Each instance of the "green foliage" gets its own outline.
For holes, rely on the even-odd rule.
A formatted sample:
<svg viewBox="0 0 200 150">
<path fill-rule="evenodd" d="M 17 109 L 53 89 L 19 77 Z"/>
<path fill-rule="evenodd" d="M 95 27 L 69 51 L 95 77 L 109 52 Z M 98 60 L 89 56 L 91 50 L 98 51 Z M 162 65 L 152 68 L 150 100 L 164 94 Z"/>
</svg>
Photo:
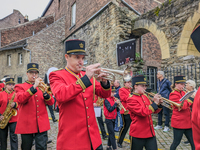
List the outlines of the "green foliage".
<svg viewBox="0 0 200 150">
<path fill-rule="evenodd" d="M 157 17 L 159 15 L 160 9 L 159 7 L 156 7 L 155 12 L 154 12 Z"/>
<path fill-rule="evenodd" d="M 140 53 L 136 52 L 135 55 L 135 62 L 138 63 L 143 63 L 143 59 L 141 58 Z"/>
<path fill-rule="evenodd" d="M 171 4 L 171 1 L 173 0 L 169 0 L 169 4 Z"/>
</svg>

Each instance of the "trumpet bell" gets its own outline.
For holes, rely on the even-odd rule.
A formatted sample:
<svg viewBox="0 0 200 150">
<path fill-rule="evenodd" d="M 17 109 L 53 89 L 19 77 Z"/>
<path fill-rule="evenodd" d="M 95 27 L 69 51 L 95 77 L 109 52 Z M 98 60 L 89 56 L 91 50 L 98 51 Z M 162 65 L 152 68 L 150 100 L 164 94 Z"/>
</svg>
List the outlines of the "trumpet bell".
<svg viewBox="0 0 200 150">
<path fill-rule="evenodd" d="M 113 75 L 115 77 L 114 73 L 115 74 L 117 74 L 123 76 L 124 81 L 126 82 L 131 81 L 133 74 L 132 70 L 131 72 L 131 67 L 127 66 L 124 70 L 116 70 L 112 69 L 102 68 L 102 69 L 105 73 L 109 73 Z M 116 79 L 114 78 L 115 79 L 111 81 L 113 81 Z"/>
</svg>

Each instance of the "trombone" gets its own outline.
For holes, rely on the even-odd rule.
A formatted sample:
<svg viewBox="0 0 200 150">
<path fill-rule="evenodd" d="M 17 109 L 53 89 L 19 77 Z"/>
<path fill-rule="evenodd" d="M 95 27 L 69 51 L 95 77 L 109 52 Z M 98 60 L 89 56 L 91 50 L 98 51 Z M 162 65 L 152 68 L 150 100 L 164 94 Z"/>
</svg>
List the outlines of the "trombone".
<svg viewBox="0 0 200 150">
<path fill-rule="evenodd" d="M 163 97 L 160 98 L 164 101 L 161 103 L 161 105 L 166 107 L 172 110 L 173 110 L 173 106 L 176 106 L 178 109 L 179 112 L 182 108 L 184 101 L 180 102 L 182 103 L 177 103 Z M 151 101 L 152 99 L 152 97 L 154 97 L 155 95 L 155 93 L 150 92 L 146 92 L 145 90 L 145 92 L 150 99 Z M 151 98 L 150 96 L 152 96 Z"/>
</svg>

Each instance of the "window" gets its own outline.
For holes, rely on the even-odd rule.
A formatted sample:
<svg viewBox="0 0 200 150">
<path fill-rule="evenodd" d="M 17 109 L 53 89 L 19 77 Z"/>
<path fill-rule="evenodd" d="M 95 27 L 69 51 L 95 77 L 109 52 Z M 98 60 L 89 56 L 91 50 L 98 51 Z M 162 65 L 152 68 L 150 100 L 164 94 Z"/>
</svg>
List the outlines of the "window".
<svg viewBox="0 0 200 150">
<path fill-rule="evenodd" d="M 22 53 L 18 53 L 18 63 L 19 65 L 22 64 Z"/>
<path fill-rule="evenodd" d="M 17 79 L 17 83 L 22 83 L 22 77 L 18 77 Z"/>
<path fill-rule="evenodd" d="M 75 2 L 72 6 L 72 10 L 71 15 L 72 13 L 71 18 L 71 26 L 74 26 L 76 21 L 76 4 Z"/>
<path fill-rule="evenodd" d="M 155 67 L 147 67 L 147 78 L 150 89 L 151 87 L 152 92 L 156 91 L 157 85 L 157 75 L 156 77 L 157 73 L 157 68 Z"/>
<path fill-rule="evenodd" d="M 10 66 L 11 66 L 11 54 L 9 55 L 7 55 L 7 65 Z"/>
</svg>

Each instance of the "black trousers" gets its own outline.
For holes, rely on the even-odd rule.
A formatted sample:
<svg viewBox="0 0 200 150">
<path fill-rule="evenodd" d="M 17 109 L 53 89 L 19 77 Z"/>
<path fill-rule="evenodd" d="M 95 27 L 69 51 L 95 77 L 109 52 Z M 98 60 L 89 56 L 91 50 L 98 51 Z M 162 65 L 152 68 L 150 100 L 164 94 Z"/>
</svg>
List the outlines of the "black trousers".
<svg viewBox="0 0 200 150">
<path fill-rule="evenodd" d="M 8 130 L 9 128 L 10 134 L 10 142 L 11 150 L 18 150 L 18 139 L 17 134 L 13 133 L 15 132 L 16 125 L 16 122 L 12 122 L 14 123 L 8 123 L 8 124 L 4 129 L 0 129 L 0 136 L 1 148 L 0 150 L 7 150 L 7 144 Z"/>
<path fill-rule="evenodd" d="M 157 150 L 157 144 L 156 137 L 146 138 L 139 138 L 131 137 L 131 150 L 143 150 L 143 148 L 144 146 L 146 150 Z"/>
<path fill-rule="evenodd" d="M 123 124 L 123 126 L 120 131 L 119 137 L 117 142 L 120 144 L 122 144 L 125 136 L 129 128 L 131 123 L 131 119 L 129 114 L 126 115 L 122 114 Z"/>
<path fill-rule="evenodd" d="M 195 148 L 193 140 L 192 132 L 192 128 L 188 129 L 181 129 L 173 128 L 173 135 L 174 137 L 172 145 L 170 146 L 170 150 L 175 150 L 178 145 L 180 144 L 183 134 L 185 134 L 185 135 L 189 142 L 191 146 L 192 150 L 195 150 Z"/>
<path fill-rule="evenodd" d="M 103 121 L 102 114 L 102 108 L 101 110 L 101 117 L 97 117 L 97 120 L 102 134 L 102 138 L 103 137 L 107 134 L 106 133 Z"/>
<path fill-rule="evenodd" d="M 109 134 L 108 141 L 107 145 L 110 147 L 111 146 L 114 148 L 112 149 L 117 149 L 116 145 L 115 134 L 114 130 L 115 124 L 115 119 L 107 119 L 105 120 L 107 127 L 107 129 Z"/>
<path fill-rule="evenodd" d="M 51 115 L 53 121 L 54 119 L 55 121 L 55 114 L 54 116 L 53 106 L 47 105 Z"/>
<path fill-rule="evenodd" d="M 35 149 L 38 150 L 47 150 L 47 131 L 41 133 L 27 134 L 21 134 L 22 143 L 21 146 L 22 150 L 31 150 L 33 141 L 34 138 L 35 140 Z"/>
</svg>

